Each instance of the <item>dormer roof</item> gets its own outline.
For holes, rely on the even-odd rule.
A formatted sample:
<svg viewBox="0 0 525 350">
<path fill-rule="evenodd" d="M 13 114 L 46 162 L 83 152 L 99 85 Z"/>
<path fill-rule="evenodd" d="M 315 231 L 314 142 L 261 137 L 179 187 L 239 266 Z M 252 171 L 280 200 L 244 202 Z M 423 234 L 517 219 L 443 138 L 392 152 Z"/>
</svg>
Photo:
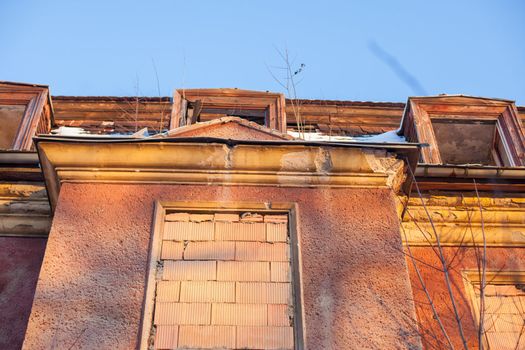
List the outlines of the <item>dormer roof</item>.
<svg viewBox="0 0 525 350">
<path fill-rule="evenodd" d="M 293 140 L 294 137 L 266 127 L 239 117 L 221 117 L 223 118 L 214 119 L 206 122 L 202 122 L 181 127 L 170 130 L 167 134 L 168 137 L 208 137 L 238 140 Z"/>
</svg>

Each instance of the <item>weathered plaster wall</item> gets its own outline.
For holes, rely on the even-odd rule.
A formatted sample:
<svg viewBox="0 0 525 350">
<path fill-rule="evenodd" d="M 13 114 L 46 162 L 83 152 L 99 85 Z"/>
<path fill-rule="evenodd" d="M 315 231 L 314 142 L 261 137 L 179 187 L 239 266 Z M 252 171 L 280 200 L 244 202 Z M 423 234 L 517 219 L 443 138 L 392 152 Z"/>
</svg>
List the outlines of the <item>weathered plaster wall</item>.
<svg viewBox="0 0 525 350">
<path fill-rule="evenodd" d="M 455 348 L 463 348 L 458 325 L 452 312 L 452 305 L 445 282 L 443 273 L 436 270 L 441 266 L 437 254 L 429 247 L 412 247 L 411 251 L 426 286 L 444 326 L 452 341 Z M 462 247 L 444 247 L 444 257 L 451 267 L 451 283 L 455 301 L 458 307 L 458 313 L 461 318 L 461 323 L 469 349 L 478 349 L 477 332 L 477 327 L 473 318 L 469 303 L 469 297 L 466 293 L 466 289 L 461 274 L 461 270 L 478 270 L 477 263 L 478 259 L 474 248 Z M 433 315 L 411 260 L 407 255 L 414 296 L 421 332 L 425 334 L 425 348 L 429 349 L 440 348 L 445 348 L 443 335 L 439 330 L 437 322 L 433 321 Z M 500 248 L 488 247 L 487 252 L 487 271 L 525 271 L 525 248 Z"/>
<path fill-rule="evenodd" d="M 75 343 L 75 348 L 94 348 L 131 349 L 137 347 L 146 273 L 148 248 L 155 200 L 176 201 L 190 200 L 221 201 L 297 202 L 299 207 L 299 228 L 302 245 L 306 338 L 309 349 L 366 349 L 417 348 L 419 344 L 413 327 L 406 322 L 413 314 L 412 297 L 405 260 L 402 252 L 398 221 L 392 194 L 389 190 L 355 189 L 305 189 L 295 188 L 214 186 L 63 184 L 46 252 L 24 345 L 25 349 L 47 348 L 54 343 L 66 348 Z"/>
<path fill-rule="evenodd" d="M 46 244 L 46 238 L 34 238 L 0 237 L 0 349 L 20 349 L 22 344 L 33 301 L 33 297 L 43 257 Z"/>
</svg>

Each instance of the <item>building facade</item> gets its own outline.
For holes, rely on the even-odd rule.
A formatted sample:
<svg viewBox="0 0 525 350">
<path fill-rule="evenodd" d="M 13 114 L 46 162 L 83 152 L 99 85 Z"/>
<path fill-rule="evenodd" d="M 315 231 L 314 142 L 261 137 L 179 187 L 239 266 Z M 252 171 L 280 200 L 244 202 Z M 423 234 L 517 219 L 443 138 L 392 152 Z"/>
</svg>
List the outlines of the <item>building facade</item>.
<svg viewBox="0 0 525 350">
<path fill-rule="evenodd" d="M 0 148 L 0 262 L 0 349 L 311 349 L 516 349 L 525 348 L 525 145 L 524 128 L 525 110 L 506 100 L 454 95 L 408 98 L 407 104 L 319 100 L 291 100 L 278 93 L 228 89 L 177 89 L 172 97 L 52 97 L 47 86 L 2 82 L 0 86 Z"/>
</svg>

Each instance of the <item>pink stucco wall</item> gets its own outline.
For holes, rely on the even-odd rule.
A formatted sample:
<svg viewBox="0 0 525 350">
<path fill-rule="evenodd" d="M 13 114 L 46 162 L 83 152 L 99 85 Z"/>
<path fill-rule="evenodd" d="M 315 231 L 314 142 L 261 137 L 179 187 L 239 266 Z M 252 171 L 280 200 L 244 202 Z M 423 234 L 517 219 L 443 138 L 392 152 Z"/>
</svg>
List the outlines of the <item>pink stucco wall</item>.
<svg viewBox="0 0 525 350">
<path fill-rule="evenodd" d="M 22 345 L 27 324 L 31 310 L 32 301 L 46 245 L 46 238 L 38 238 L 0 237 L 0 349 L 20 349 Z"/>
<path fill-rule="evenodd" d="M 54 343 L 60 347 L 130 349 L 137 347 L 144 294 L 149 244 L 155 200 L 184 201 L 191 200 L 222 201 L 297 202 L 299 210 L 299 230 L 302 246 L 306 341 L 309 349 L 390 348 L 418 348 L 419 340 L 414 335 L 413 323 L 407 322 L 413 314 L 412 296 L 400 239 L 399 227 L 392 194 L 389 190 L 347 189 L 313 189 L 258 187 L 79 184 L 63 184 L 61 191 L 24 344 L 25 349 L 49 348 Z"/>
</svg>

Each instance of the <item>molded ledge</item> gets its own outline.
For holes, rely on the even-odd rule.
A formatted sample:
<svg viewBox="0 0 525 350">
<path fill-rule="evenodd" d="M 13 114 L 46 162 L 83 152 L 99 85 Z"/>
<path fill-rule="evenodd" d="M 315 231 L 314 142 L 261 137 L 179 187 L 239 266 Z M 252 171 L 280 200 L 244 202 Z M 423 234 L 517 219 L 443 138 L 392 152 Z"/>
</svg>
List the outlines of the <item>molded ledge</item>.
<svg viewBox="0 0 525 350">
<path fill-rule="evenodd" d="M 404 161 L 396 158 L 395 154 L 379 149 L 300 145 L 264 145 L 250 144 L 228 145 L 217 143 L 208 143 L 132 142 L 55 142 L 47 140 L 36 143 L 52 208 L 56 206 L 60 185 L 64 182 L 147 183 L 241 185 L 298 187 L 346 187 L 369 188 L 391 188 L 396 192 L 404 181 Z"/>
</svg>

